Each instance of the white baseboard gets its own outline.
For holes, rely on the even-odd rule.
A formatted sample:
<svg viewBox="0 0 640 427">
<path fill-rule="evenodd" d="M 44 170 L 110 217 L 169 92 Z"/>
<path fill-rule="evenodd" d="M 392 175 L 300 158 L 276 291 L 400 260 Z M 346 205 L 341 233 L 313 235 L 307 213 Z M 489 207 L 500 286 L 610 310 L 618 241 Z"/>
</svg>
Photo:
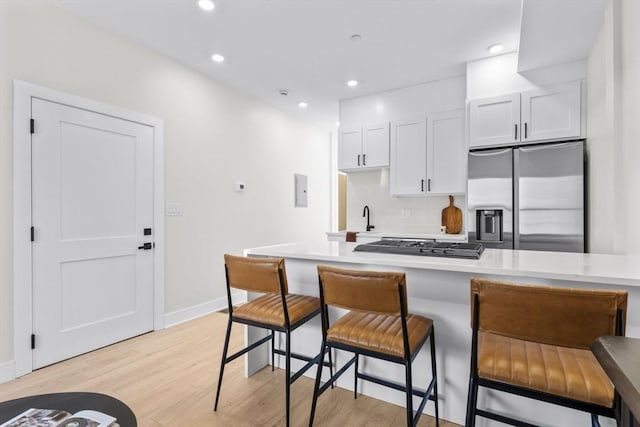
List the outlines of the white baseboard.
<svg viewBox="0 0 640 427">
<path fill-rule="evenodd" d="M 228 308 L 227 297 L 223 297 L 217 299 L 183 309 L 171 312 L 165 314 L 165 328 L 171 327 L 202 316 Z M 246 302 L 246 292 L 238 292 L 232 294 L 232 300 L 234 304 L 239 303 Z"/>
<path fill-rule="evenodd" d="M 0 365 L 0 383 L 8 382 L 16 378 L 15 373 L 15 364 L 13 360 L 8 362 L 2 363 Z"/>
</svg>

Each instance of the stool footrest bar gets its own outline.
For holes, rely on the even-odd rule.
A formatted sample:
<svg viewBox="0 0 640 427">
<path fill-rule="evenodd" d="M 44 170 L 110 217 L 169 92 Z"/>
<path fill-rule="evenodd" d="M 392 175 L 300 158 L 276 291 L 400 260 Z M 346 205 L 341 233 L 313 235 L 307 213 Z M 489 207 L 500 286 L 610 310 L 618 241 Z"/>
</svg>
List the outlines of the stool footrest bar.
<svg viewBox="0 0 640 427">
<path fill-rule="evenodd" d="M 315 364 L 318 364 L 321 355 L 320 354 L 315 357 L 314 358 L 309 360 L 305 365 L 293 374 L 289 379 L 289 383 L 291 384 L 294 382 L 310 368 Z"/>
<path fill-rule="evenodd" d="M 308 362 L 317 358 L 317 356 L 315 357 L 311 357 L 291 352 L 289 357 L 294 358 L 300 360 L 306 361 Z M 281 355 L 286 356 L 286 352 L 280 349 L 274 349 L 274 353 Z M 332 365 L 328 362 L 323 360 L 323 365 L 329 367 Z"/>
<path fill-rule="evenodd" d="M 436 382 L 436 378 L 433 378 L 428 387 L 425 393 L 425 395 L 422 399 L 416 411 L 416 414 L 414 418 L 414 425 L 418 420 L 421 414 L 422 414 L 428 400 L 433 400 L 436 404 L 437 406 L 437 402 L 435 402 L 435 398 L 432 394 L 432 390 Z"/>
<path fill-rule="evenodd" d="M 363 373 L 358 373 L 356 377 L 385 386 L 402 392 L 406 392 L 406 386 L 398 383 L 394 382 L 378 377 Z M 412 389 L 412 394 L 420 397 L 424 397 L 428 395 L 427 392 L 431 391 L 433 379 L 428 391 L 424 391 L 417 389 Z"/>
<path fill-rule="evenodd" d="M 534 424 L 531 424 L 511 418 L 495 413 L 486 410 L 476 409 L 476 415 L 479 416 L 501 422 L 506 424 L 515 426 L 520 427 L 538 427 Z"/>
<path fill-rule="evenodd" d="M 225 364 L 230 362 L 250 351 L 263 344 L 271 340 L 271 335 L 269 335 L 254 343 L 232 355 L 227 357 L 224 361 Z"/>
<path fill-rule="evenodd" d="M 356 359 L 355 356 L 348 362 L 339 370 L 325 383 L 320 387 L 318 394 L 318 396 L 320 395 L 336 381 L 350 366 L 354 364 Z"/>
</svg>

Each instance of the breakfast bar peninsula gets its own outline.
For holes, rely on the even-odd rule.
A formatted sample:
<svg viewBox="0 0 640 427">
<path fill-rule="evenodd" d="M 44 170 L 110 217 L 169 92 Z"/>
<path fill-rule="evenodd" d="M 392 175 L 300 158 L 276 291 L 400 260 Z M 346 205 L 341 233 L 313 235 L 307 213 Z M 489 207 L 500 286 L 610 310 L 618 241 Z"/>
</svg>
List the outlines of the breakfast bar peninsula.
<svg viewBox="0 0 640 427">
<path fill-rule="evenodd" d="M 544 284 L 553 286 L 589 289 L 612 289 L 625 290 L 629 293 L 626 336 L 640 337 L 640 257 L 615 255 L 485 249 L 479 259 L 461 259 L 412 255 L 385 254 L 354 251 L 357 243 L 326 241 L 281 244 L 244 250 L 246 256 L 268 256 L 285 258 L 289 292 L 318 296 L 317 264 L 330 265 L 343 268 L 385 271 L 401 271 L 406 273 L 409 311 L 434 319 L 436 339 L 440 416 L 445 419 L 460 424 L 464 424 L 471 350 L 470 302 L 470 278 L 477 277 L 524 284 Z M 591 421 L 588 414 L 495 392 L 484 390 L 478 397 L 478 407 L 487 406 L 495 411 L 518 415 L 523 419 L 550 426 L 588 425 Z M 292 339 L 292 351 L 309 355 L 317 354 L 321 344 L 320 318 L 317 318 L 294 333 Z M 383 375 L 395 381 L 401 381 L 405 372 L 402 367 L 365 359 L 361 365 L 363 371 Z M 358 386 L 361 393 L 403 406 L 404 395 L 365 381 Z M 246 361 L 247 375 L 252 374 L 269 363 L 266 349 L 249 352 Z M 430 364 L 428 350 L 423 349 L 414 363 L 413 378 L 426 380 L 430 374 Z M 353 376 L 347 374 L 339 379 L 337 386 L 353 390 Z M 248 327 L 246 340 L 251 342 L 261 338 L 260 332 Z M 333 359 L 339 368 L 349 357 L 338 352 Z M 487 420 L 479 420 L 477 425 L 493 425 Z M 602 425 L 612 425 L 610 420 L 601 418 Z M 337 310 L 329 313 L 332 318 L 342 314 Z M 325 393 L 318 404 L 328 401 Z M 428 404 L 427 414 L 432 412 L 432 406 Z M 307 375 L 315 376 L 313 368 Z"/>
</svg>

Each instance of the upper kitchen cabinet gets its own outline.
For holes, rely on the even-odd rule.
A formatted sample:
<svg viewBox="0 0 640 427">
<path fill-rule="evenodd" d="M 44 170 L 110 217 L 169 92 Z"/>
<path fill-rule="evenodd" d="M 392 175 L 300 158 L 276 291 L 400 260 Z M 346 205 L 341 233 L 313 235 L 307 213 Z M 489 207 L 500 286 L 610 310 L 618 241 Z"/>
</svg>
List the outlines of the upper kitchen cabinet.
<svg viewBox="0 0 640 427">
<path fill-rule="evenodd" d="M 371 169 L 389 166 L 389 122 L 377 124 L 341 128 L 339 134 L 339 157 L 338 162 L 339 170 L 344 171 L 353 171 L 363 169 Z"/>
<path fill-rule="evenodd" d="M 426 165 L 427 155 L 426 122 L 425 118 L 418 118 L 411 120 L 404 120 L 391 123 L 390 189 L 391 195 L 424 195 L 427 188 Z"/>
<path fill-rule="evenodd" d="M 519 141 L 520 111 L 520 93 L 480 99 L 471 100 L 469 104 L 470 108 L 469 116 L 470 124 L 470 147 L 479 147 L 512 144 Z"/>
<path fill-rule="evenodd" d="M 431 194 L 453 194 L 466 192 L 466 169 L 467 149 L 465 141 L 465 128 L 464 109 L 435 113 L 428 116 L 427 121 L 427 191 Z"/>
<path fill-rule="evenodd" d="M 470 111 L 469 144 L 470 148 L 507 145 L 524 142 L 528 143 L 549 140 L 556 140 L 577 138 L 581 136 L 581 84 L 579 81 L 509 95 L 473 100 L 469 101 Z"/>
<path fill-rule="evenodd" d="M 522 118 L 523 126 L 522 141 L 533 141 L 563 139 L 580 137 L 581 133 L 581 85 L 579 81 L 570 83 L 522 93 Z"/>
<path fill-rule="evenodd" d="M 391 130 L 390 191 L 392 195 L 403 196 L 414 196 L 436 194 L 458 194 L 465 193 L 466 185 L 466 154 L 464 109 L 429 114 L 427 118 L 392 122 Z"/>
</svg>

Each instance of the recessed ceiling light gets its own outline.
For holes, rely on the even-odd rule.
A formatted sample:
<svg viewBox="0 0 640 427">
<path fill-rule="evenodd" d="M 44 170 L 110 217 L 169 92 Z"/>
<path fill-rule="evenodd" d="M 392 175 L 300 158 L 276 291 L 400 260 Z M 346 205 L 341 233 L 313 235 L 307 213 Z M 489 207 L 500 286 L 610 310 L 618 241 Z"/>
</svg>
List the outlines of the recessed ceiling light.
<svg viewBox="0 0 640 427">
<path fill-rule="evenodd" d="M 354 87 L 358 85 L 358 81 L 356 80 L 349 80 L 347 83 L 348 86 L 350 87 Z"/>
<path fill-rule="evenodd" d="M 340 122 L 338 121 L 334 124 L 338 127 L 340 126 Z"/>
<path fill-rule="evenodd" d="M 299 102 L 298 105 L 301 108 L 307 108 L 308 104 L 305 102 Z"/>
<path fill-rule="evenodd" d="M 211 57 L 211 59 L 215 62 L 219 63 L 224 62 L 225 59 L 224 56 L 223 56 L 219 54 L 213 54 Z"/>
<path fill-rule="evenodd" d="M 501 44 L 492 44 L 494 45 L 490 45 L 487 49 L 491 54 L 500 53 L 502 50 L 503 52 L 504 46 Z"/>
<path fill-rule="evenodd" d="M 206 11 L 210 11 L 214 9 L 216 7 L 215 6 L 212 0 L 199 0 L 198 3 L 199 7 L 204 10 Z"/>
<path fill-rule="evenodd" d="M 362 38 L 362 36 L 358 34 L 355 34 L 351 36 L 350 39 L 355 42 L 360 41 Z"/>
</svg>

